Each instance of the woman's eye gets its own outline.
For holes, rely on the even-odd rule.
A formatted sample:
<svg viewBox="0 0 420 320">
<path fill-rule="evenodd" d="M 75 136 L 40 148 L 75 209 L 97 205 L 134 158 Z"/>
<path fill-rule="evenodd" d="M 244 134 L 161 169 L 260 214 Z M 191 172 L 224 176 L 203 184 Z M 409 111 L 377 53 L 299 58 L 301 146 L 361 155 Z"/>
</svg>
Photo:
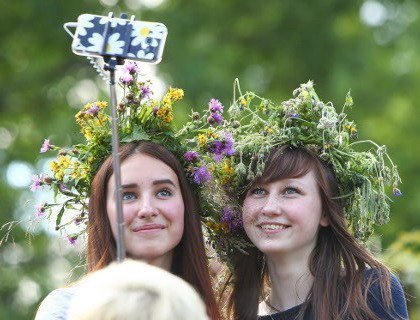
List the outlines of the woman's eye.
<svg viewBox="0 0 420 320">
<path fill-rule="evenodd" d="M 260 187 L 258 187 L 253 189 L 252 189 L 250 193 L 250 194 L 255 195 L 264 195 L 266 194 L 266 190 Z"/>
<path fill-rule="evenodd" d="M 172 196 L 172 192 L 171 191 L 167 189 L 162 189 L 164 190 L 160 190 L 157 194 L 159 196 L 163 197 L 167 197 Z"/>
<path fill-rule="evenodd" d="M 284 190 L 284 194 L 288 195 L 297 194 L 299 193 L 299 190 L 293 187 L 286 187 Z"/>
<path fill-rule="evenodd" d="M 131 192 L 124 192 L 122 195 L 122 200 L 123 200 L 127 201 L 136 199 L 136 197 L 135 193 Z"/>
</svg>

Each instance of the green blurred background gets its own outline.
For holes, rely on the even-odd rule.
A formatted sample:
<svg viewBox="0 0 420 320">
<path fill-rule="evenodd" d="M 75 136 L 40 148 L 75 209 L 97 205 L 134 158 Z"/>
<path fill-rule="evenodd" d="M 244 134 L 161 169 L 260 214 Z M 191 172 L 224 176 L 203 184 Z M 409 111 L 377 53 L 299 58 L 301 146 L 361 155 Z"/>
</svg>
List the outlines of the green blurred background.
<svg viewBox="0 0 420 320">
<path fill-rule="evenodd" d="M 356 120 L 361 138 L 370 138 L 386 146 L 401 170 L 403 197 L 394 199 L 390 224 L 379 228 L 373 241 L 378 255 L 392 267 L 402 280 L 408 295 L 411 319 L 420 319 L 420 302 L 415 297 L 420 295 L 420 173 L 418 166 L 420 155 L 420 62 L 420 1 L 385 0 L 351 1 L 329 0 L 295 1 L 266 0 L 262 1 L 234 0 L 106 0 L 52 1 L 21 0 L 0 2 L 0 226 L 15 219 L 20 225 L 5 225 L 0 231 L 0 319 L 32 319 L 40 300 L 52 289 L 74 279 L 84 271 L 76 266 L 80 263 L 78 247 L 72 249 L 48 224 L 33 222 L 34 205 L 50 195 L 35 195 L 28 190 L 32 174 L 44 171 L 47 158 L 38 154 L 43 138 L 50 138 L 55 145 L 66 145 L 75 143 L 82 139 L 74 122 L 75 111 L 86 103 L 98 98 L 107 99 L 106 87 L 85 58 L 73 54 L 70 49 L 71 40 L 62 27 L 63 23 L 76 20 L 81 13 L 105 15 L 109 12 L 135 14 L 137 19 L 163 22 L 169 30 L 163 61 L 155 68 L 145 68 L 166 86 L 171 85 L 184 88 L 187 97 L 175 112 L 186 119 L 192 108 L 203 108 L 211 97 L 219 98 L 225 105 L 231 100 L 233 79 L 238 76 L 243 90 L 252 90 L 278 101 L 289 98 L 293 89 L 310 79 L 314 80 L 319 97 L 343 105 L 346 92 L 350 89 L 355 102 L 350 116 Z"/>
</svg>

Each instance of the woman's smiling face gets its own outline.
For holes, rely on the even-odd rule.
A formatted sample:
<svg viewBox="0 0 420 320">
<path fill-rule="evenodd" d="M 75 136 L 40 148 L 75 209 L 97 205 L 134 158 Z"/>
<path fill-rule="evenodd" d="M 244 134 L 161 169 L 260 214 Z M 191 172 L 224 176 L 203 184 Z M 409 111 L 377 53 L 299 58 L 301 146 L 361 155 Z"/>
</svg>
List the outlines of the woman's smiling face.
<svg viewBox="0 0 420 320">
<path fill-rule="evenodd" d="M 159 160 L 144 154 L 135 154 L 124 160 L 121 167 L 122 203 L 123 208 L 125 243 L 127 255 L 133 258 L 144 260 L 152 264 L 169 269 L 172 261 L 173 250 L 181 240 L 184 228 L 184 203 L 177 175 L 172 169 L 163 162 Z M 116 238 L 117 228 L 116 218 L 114 176 L 112 175 L 108 181 L 107 196 L 107 212 L 114 238 Z"/>
<path fill-rule="evenodd" d="M 311 252 L 315 245 L 319 227 L 328 225 L 326 218 L 322 214 L 322 205 L 319 190 L 314 171 L 310 170 L 304 175 L 300 177 L 282 179 L 260 185 L 256 184 L 247 192 L 243 205 L 243 220 L 244 228 L 248 236 L 253 243 L 259 250 L 268 255 L 273 254 L 278 254 L 302 250 L 305 252 Z"/>
</svg>

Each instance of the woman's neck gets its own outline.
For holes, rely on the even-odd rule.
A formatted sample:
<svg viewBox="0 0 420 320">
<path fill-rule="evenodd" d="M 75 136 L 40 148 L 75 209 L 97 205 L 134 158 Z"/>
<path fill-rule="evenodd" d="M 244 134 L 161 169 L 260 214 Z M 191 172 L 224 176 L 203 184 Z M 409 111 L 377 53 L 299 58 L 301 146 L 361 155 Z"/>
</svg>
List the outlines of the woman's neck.
<svg viewBox="0 0 420 320">
<path fill-rule="evenodd" d="M 313 281 L 313 277 L 309 270 L 308 264 L 309 254 L 304 254 L 304 256 L 297 254 L 288 254 L 287 257 L 283 255 L 272 255 L 266 256 L 271 285 L 271 292 L 268 298 L 268 306 L 275 311 L 283 311 L 291 308 L 304 302 L 312 287 Z"/>
</svg>

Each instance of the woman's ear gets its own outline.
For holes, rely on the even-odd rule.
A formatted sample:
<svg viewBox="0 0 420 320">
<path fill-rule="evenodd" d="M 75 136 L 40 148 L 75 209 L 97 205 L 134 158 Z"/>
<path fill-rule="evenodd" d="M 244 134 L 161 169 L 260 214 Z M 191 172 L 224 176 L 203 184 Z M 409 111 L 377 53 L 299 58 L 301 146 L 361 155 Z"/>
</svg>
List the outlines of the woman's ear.
<svg viewBox="0 0 420 320">
<path fill-rule="evenodd" d="M 328 218 L 326 214 L 324 213 L 323 213 L 320 220 L 319 224 L 323 227 L 326 227 L 330 225 L 330 223 Z"/>
</svg>

